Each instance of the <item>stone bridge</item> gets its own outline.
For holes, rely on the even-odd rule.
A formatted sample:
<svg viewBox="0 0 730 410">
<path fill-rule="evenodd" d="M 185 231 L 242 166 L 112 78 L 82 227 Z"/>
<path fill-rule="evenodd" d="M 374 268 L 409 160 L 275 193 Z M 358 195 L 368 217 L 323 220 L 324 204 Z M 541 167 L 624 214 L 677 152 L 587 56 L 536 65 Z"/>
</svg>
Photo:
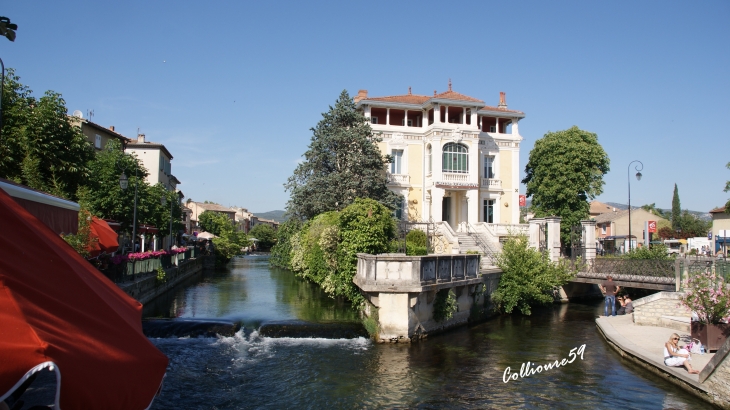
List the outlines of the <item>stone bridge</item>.
<svg viewBox="0 0 730 410">
<path fill-rule="evenodd" d="M 619 286 L 625 287 L 651 289 L 667 291 L 678 291 L 678 283 L 681 276 L 681 270 L 679 266 L 679 260 L 639 260 L 612 258 L 600 258 L 589 260 L 586 264 L 578 267 L 578 272 L 576 276 L 571 282 L 578 283 L 601 284 L 610 274 Z"/>
</svg>

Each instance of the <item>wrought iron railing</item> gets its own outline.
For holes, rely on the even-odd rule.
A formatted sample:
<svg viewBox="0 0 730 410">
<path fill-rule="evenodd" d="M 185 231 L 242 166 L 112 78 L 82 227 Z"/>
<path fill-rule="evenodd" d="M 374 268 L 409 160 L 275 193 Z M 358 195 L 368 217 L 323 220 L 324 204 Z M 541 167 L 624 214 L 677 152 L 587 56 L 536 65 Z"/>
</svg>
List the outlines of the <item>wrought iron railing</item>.
<svg viewBox="0 0 730 410">
<path fill-rule="evenodd" d="M 614 280 L 621 281 L 667 284 L 675 283 L 676 279 L 676 272 L 674 260 L 629 259 L 623 258 L 607 258 L 597 257 L 595 260 L 584 263 L 579 259 L 580 265 L 575 266 L 578 271 L 577 276 L 584 278 L 596 278 L 605 279 L 608 275 L 612 276 Z"/>
<path fill-rule="evenodd" d="M 474 239 L 477 245 L 482 251 L 485 257 L 490 261 L 491 265 L 496 266 L 499 252 L 494 250 L 481 236 L 477 230 L 468 222 L 466 225 L 467 234 Z"/>
</svg>

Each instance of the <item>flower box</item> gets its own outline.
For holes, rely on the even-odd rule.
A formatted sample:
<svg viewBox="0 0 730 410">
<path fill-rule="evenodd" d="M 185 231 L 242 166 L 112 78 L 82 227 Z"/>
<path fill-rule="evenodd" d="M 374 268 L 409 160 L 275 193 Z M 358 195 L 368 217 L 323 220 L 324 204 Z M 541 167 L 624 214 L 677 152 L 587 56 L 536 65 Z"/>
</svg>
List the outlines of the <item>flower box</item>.
<svg viewBox="0 0 730 410">
<path fill-rule="evenodd" d="M 691 337 L 694 338 L 699 339 L 701 343 L 705 346 L 707 352 L 718 350 L 725 342 L 730 335 L 730 324 L 705 324 L 695 321 L 691 322 Z"/>
</svg>

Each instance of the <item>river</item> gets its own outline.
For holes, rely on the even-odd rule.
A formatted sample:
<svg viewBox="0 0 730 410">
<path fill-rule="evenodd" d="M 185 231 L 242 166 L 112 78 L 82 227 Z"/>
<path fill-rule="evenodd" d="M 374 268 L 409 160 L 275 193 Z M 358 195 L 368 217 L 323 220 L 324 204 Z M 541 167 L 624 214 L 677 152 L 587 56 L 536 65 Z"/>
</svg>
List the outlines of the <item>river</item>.
<svg viewBox="0 0 730 410">
<path fill-rule="evenodd" d="M 593 321 L 602 309 L 601 303 L 570 303 L 535 310 L 531 316 L 499 316 L 480 324 L 451 331 L 411 345 L 376 344 L 365 338 L 348 339 L 269 338 L 258 335 L 259 324 L 273 320 L 303 320 L 312 322 L 357 321 L 357 315 L 346 305 L 327 298 L 319 288 L 296 277 L 288 271 L 270 268 L 266 257 L 251 256 L 234 260 L 226 271 L 205 276 L 203 280 L 188 285 L 145 307 L 145 316 L 156 317 L 236 320 L 244 323 L 244 329 L 232 337 L 150 339 L 169 357 L 170 362 L 162 393 L 154 402 L 152 409 L 344 408 L 597 408 L 693 409 L 707 407 L 703 402 L 622 359 L 603 341 Z M 561 367 L 504 382 L 506 367 L 518 374 L 522 364 L 529 361 L 537 365 L 573 358 Z M 569 352 L 585 344 L 583 358 Z"/>
</svg>

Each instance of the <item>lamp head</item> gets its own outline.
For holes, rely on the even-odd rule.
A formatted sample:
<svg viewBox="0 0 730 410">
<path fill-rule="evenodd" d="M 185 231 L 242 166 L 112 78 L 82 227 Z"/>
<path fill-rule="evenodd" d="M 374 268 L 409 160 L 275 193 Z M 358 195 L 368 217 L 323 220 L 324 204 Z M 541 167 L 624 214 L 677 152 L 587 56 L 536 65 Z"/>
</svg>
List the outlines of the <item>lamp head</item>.
<svg viewBox="0 0 730 410">
<path fill-rule="evenodd" d="M 637 180 L 639 180 L 640 181 L 642 177 L 642 176 L 641 172 L 637 172 L 636 175 Z"/>
<path fill-rule="evenodd" d="M 120 177 L 119 179 L 120 187 L 122 190 L 126 190 L 128 186 L 128 179 L 125 173 L 123 172 Z"/>
</svg>

